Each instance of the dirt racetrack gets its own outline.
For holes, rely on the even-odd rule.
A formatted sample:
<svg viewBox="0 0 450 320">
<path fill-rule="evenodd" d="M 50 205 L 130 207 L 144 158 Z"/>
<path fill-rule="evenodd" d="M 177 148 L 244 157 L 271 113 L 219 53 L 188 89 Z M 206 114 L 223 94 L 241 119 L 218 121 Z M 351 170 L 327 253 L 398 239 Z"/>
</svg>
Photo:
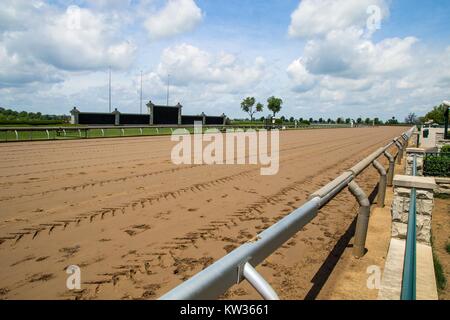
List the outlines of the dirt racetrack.
<svg viewBox="0 0 450 320">
<path fill-rule="evenodd" d="M 259 166 L 249 165 L 214 166 L 202 165 L 173 165 L 169 155 L 173 144 L 168 137 L 153 137 L 0 144 L 0 299 L 155 299 L 268 227 L 302 204 L 311 193 L 406 129 L 399 127 L 309 130 L 282 132 L 280 136 L 280 172 L 274 176 L 261 176 Z M 320 291 L 333 257 L 331 253 L 356 217 L 356 203 L 346 191 L 320 211 L 314 220 L 258 268 L 283 299 L 320 298 Z M 66 287 L 66 267 L 77 264 L 81 269 L 82 289 L 70 292 Z M 260 299 L 248 284 L 244 283 L 231 289 L 221 298 L 242 299 Z M 377 183 L 377 172 L 371 168 L 357 179 L 369 194 Z"/>
</svg>

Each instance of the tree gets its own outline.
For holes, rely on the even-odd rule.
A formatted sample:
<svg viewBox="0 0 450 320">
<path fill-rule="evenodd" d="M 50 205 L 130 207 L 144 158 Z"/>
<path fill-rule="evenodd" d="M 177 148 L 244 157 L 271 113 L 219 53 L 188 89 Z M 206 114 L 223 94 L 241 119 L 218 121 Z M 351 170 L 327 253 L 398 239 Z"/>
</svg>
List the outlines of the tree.
<svg viewBox="0 0 450 320">
<path fill-rule="evenodd" d="M 364 122 L 365 122 L 366 125 L 369 125 L 371 123 L 371 119 L 370 118 L 366 118 Z"/>
<path fill-rule="evenodd" d="M 441 105 L 442 106 L 435 106 L 432 111 L 428 112 L 425 116 L 424 118 L 424 122 L 431 120 L 433 120 L 434 123 L 441 124 L 441 125 L 444 124 L 445 118 L 444 120 L 445 107 Z"/>
<path fill-rule="evenodd" d="M 294 123 L 295 122 L 295 118 L 294 117 L 290 117 L 289 121 L 290 123 Z"/>
<path fill-rule="evenodd" d="M 416 124 L 418 121 L 418 119 L 415 113 L 409 113 L 407 117 L 405 119 L 405 123 L 410 124 Z"/>
<path fill-rule="evenodd" d="M 362 122 L 362 118 L 358 117 L 360 118 L 357 118 L 357 122 L 356 120 L 357 124 L 361 124 Z"/>
<path fill-rule="evenodd" d="M 393 125 L 398 124 L 398 120 L 394 117 L 391 118 L 391 119 L 387 121 L 387 124 Z"/>
<path fill-rule="evenodd" d="M 273 97 L 268 98 L 267 102 L 268 102 L 267 108 L 271 111 L 273 112 L 273 116 L 275 117 L 277 112 L 278 114 L 281 110 L 282 105 L 283 103 L 282 99 L 271 96 Z"/>
<path fill-rule="evenodd" d="M 254 109 L 255 102 L 256 102 L 254 97 L 246 97 L 241 103 L 241 109 L 245 112 L 249 114 L 251 119 L 249 120 L 253 121 L 253 117 L 255 113 L 260 112 L 263 110 L 263 106 L 261 103 L 257 103 L 255 108 Z"/>
</svg>

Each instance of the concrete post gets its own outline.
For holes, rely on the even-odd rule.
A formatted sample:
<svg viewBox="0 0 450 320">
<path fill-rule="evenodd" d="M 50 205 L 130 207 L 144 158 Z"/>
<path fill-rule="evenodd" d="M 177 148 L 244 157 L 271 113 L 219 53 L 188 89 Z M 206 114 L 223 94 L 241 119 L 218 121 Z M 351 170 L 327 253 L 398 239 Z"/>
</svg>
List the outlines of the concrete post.
<svg viewBox="0 0 450 320">
<path fill-rule="evenodd" d="M 395 158 L 387 151 L 385 151 L 384 154 L 387 158 L 389 161 L 389 168 L 387 174 L 387 186 L 392 187 L 395 168 Z"/>
<path fill-rule="evenodd" d="M 176 106 L 178 109 L 178 125 L 182 125 L 182 105 L 178 102 Z M 204 121 L 203 122 L 204 124 Z"/>
<path fill-rule="evenodd" d="M 385 198 L 387 181 L 386 172 L 385 168 L 383 167 L 381 163 L 376 160 L 374 161 L 373 162 L 373 166 L 376 168 L 380 175 L 379 185 L 378 186 L 377 205 L 382 208 L 385 206 Z"/>
<path fill-rule="evenodd" d="M 225 126 L 226 125 L 227 117 L 224 113 L 222 114 L 223 120 L 223 125 Z"/>
<path fill-rule="evenodd" d="M 148 109 L 148 112 L 150 116 L 149 123 L 149 125 L 153 125 L 154 123 L 154 106 L 155 106 L 150 100 L 146 105 Z"/>
<path fill-rule="evenodd" d="M 425 149 L 419 148 L 407 148 L 406 151 L 406 158 L 405 175 L 411 175 L 413 174 L 413 170 L 414 156 L 416 156 L 417 174 L 417 176 L 423 176 L 425 153 Z"/>
<path fill-rule="evenodd" d="M 113 113 L 115 116 L 115 125 L 118 126 L 120 125 L 120 113 L 116 107 Z"/>
<path fill-rule="evenodd" d="M 204 112 L 203 111 L 201 115 L 202 117 L 202 124 L 205 125 L 206 125 L 206 116 Z"/>
<path fill-rule="evenodd" d="M 434 177 L 424 177 L 401 175 L 394 176 L 394 197 L 392 205 L 392 230 L 391 234 L 392 238 L 405 240 L 407 236 L 408 217 L 410 202 L 411 189 L 416 188 L 416 208 L 417 220 L 416 218 L 417 242 L 431 246 L 431 226 L 432 212 L 434 204 L 434 194 L 433 190 L 437 187 Z"/>
<path fill-rule="evenodd" d="M 71 118 L 70 123 L 74 125 L 78 125 L 79 123 L 79 117 L 80 111 L 75 107 L 70 111 L 71 115 Z"/>
<path fill-rule="evenodd" d="M 351 181 L 348 186 L 350 191 L 354 195 L 358 202 L 360 206 L 358 214 L 356 228 L 354 237 L 353 248 L 353 254 L 355 258 L 361 258 L 365 253 L 365 242 L 366 242 L 368 226 L 370 213 L 370 203 L 368 198 L 364 191 L 359 187 L 355 181 Z"/>
</svg>

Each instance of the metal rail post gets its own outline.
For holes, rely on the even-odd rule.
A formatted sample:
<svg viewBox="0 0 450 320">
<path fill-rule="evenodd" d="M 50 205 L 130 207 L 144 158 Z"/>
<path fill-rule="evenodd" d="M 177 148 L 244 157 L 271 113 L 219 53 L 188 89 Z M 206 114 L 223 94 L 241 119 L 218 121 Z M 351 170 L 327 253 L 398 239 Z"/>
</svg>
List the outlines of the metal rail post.
<svg viewBox="0 0 450 320">
<path fill-rule="evenodd" d="M 353 246 L 353 253 L 354 257 L 359 258 L 365 255 L 365 245 L 367 234 L 370 212 L 370 203 L 368 198 L 364 191 L 363 191 L 354 180 L 348 184 L 349 189 L 352 194 L 357 200 L 360 206 L 358 214 L 356 227 Z"/>
<path fill-rule="evenodd" d="M 385 206 L 385 202 L 386 186 L 387 182 L 386 171 L 382 164 L 376 160 L 373 161 L 373 166 L 376 168 L 380 175 L 379 185 L 378 186 L 377 205 L 382 208 Z"/>
<path fill-rule="evenodd" d="M 243 275 L 245 278 L 256 290 L 265 300 L 281 300 L 276 293 L 267 281 L 255 270 L 251 264 L 247 262 L 244 266 L 243 271 Z"/>
<path fill-rule="evenodd" d="M 392 187 L 393 185 L 393 180 L 395 168 L 395 159 L 393 155 L 392 155 L 387 151 L 385 151 L 384 154 L 389 161 L 389 168 L 387 174 L 387 186 Z"/>
</svg>

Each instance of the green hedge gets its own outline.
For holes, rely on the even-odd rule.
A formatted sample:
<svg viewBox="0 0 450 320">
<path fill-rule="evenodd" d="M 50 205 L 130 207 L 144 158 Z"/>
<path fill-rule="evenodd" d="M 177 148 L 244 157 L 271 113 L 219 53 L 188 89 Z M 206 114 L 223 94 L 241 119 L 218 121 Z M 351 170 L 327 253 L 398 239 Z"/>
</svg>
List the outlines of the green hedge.
<svg viewBox="0 0 450 320">
<path fill-rule="evenodd" d="M 424 162 L 424 176 L 429 176 L 450 177 L 450 153 L 441 153 L 439 154 L 430 154 L 426 155 Z"/>
<path fill-rule="evenodd" d="M 18 125 L 55 125 L 64 124 L 66 123 L 62 120 L 0 120 L 0 125 L 11 125 L 9 126 Z"/>
</svg>

